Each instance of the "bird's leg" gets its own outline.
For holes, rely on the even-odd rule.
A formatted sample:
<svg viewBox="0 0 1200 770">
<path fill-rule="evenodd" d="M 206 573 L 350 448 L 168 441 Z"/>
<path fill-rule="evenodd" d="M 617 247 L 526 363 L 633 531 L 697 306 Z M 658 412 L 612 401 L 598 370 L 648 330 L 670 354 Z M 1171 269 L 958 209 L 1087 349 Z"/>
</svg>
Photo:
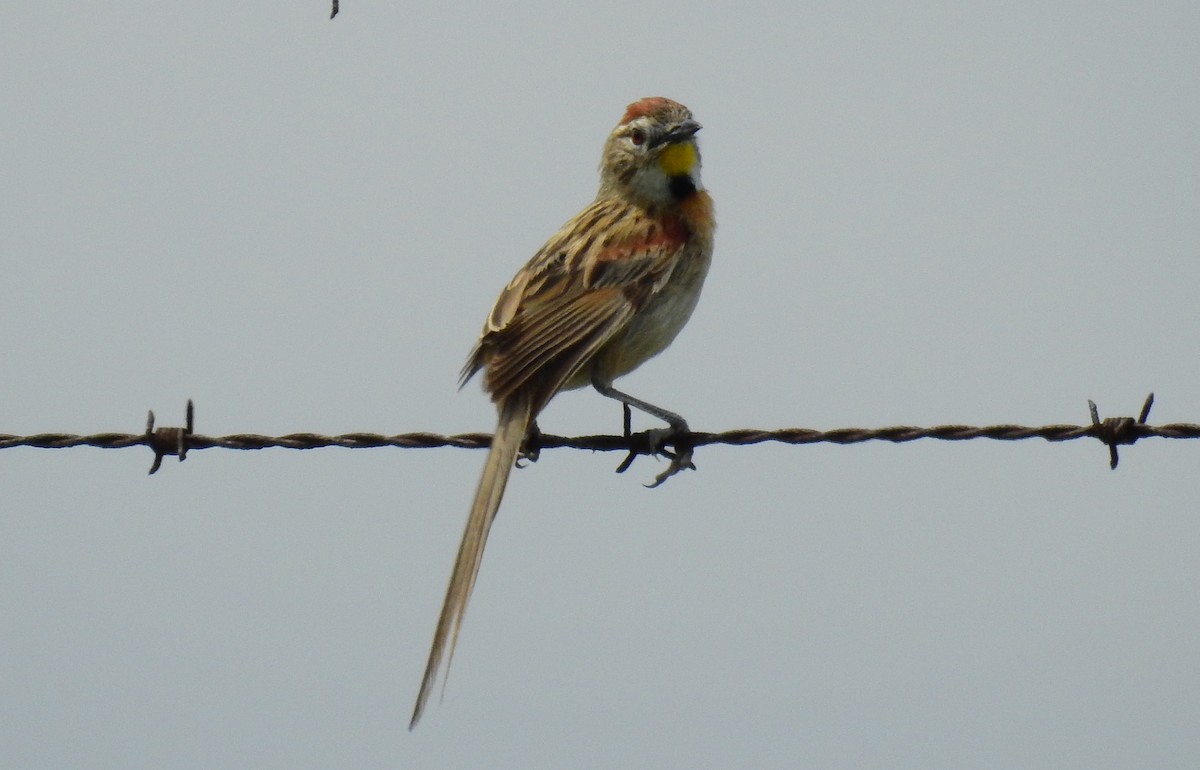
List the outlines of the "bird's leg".
<svg viewBox="0 0 1200 770">
<path fill-rule="evenodd" d="M 631 437 L 632 433 L 631 426 L 631 407 L 626 403 L 622 403 L 623 417 L 623 437 L 627 440 Z M 630 467 L 638 454 L 636 450 L 631 448 L 627 456 L 616 469 L 616 473 L 622 473 Z"/>
<path fill-rule="evenodd" d="M 649 431 L 649 443 L 651 452 L 665 454 L 671 461 L 667 469 L 656 477 L 655 483 L 646 486 L 653 488 L 661 485 L 668 478 L 684 469 L 695 469 L 692 459 L 693 449 L 689 441 L 690 429 L 686 420 L 677 414 L 622 392 L 597 378 L 592 378 L 593 387 L 602 395 L 619 401 L 623 404 L 624 434 L 627 439 L 631 434 L 631 406 L 668 423 L 669 428 Z M 637 453 L 632 452 L 618 468 L 616 472 L 622 472 L 629 467 Z M 673 448 L 673 453 L 662 448 L 663 443 L 670 443 Z"/>
</svg>

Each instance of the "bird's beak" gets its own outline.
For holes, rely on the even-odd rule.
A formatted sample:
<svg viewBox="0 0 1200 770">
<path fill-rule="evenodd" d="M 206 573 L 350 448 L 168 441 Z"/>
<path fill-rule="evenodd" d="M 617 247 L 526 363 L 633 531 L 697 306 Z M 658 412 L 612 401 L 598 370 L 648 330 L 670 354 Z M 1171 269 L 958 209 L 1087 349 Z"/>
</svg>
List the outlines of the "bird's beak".
<svg viewBox="0 0 1200 770">
<path fill-rule="evenodd" d="M 676 143 L 690 139 L 696 133 L 703 127 L 696 120 L 688 119 L 681 122 L 664 133 L 658 136 L 656 141 L 653 142 L 654 146 L 667 143 Z"/>
</svg>

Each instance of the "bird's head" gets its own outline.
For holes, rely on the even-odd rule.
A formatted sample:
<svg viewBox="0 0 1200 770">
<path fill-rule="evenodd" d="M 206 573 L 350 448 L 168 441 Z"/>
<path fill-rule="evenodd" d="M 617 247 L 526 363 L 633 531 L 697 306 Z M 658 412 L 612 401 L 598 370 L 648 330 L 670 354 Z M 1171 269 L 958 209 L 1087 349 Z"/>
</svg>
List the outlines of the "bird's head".
<svg viewBox="0 0 1200 770">
<path fill-rule="evenodd" d="M 684 105 L 663 97 L 647 97 L 629 105 L 622 119 L 607 139 L 601 164 L 601 195 L 622 195 L 650 205 L 668 205 L 682 201 L 701 189 L 700 174 L 700 155 L 694 136 L 701 127 Z"/>
</svg>

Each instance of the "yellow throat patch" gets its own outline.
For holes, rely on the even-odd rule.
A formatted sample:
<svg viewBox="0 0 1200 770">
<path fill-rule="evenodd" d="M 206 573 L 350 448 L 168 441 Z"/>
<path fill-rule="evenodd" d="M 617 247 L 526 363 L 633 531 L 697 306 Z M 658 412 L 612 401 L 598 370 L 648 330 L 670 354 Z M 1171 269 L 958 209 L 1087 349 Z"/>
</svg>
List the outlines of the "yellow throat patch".
<svg viewBox="0 0 1200 770">
<path fill-rule="evenodd" d="M 667 176 L 679 176 L 690 175 L 698 161 L 698 153 L 695 143 L 691 140 L 669 144 L 661 153 L 658 161 L 661 168 Z"/>
</svg>

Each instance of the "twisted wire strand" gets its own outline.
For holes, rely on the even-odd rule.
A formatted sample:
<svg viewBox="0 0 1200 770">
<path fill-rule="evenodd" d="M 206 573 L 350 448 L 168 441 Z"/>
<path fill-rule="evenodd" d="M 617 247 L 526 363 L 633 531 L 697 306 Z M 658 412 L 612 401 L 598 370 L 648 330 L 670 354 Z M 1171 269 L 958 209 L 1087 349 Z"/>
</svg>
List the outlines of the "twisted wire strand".
<svg viewBox="0 0 1200 770">
<path fill-rule="evenodd" d="M 1109 447 L 1112 467 L 1118 466 L 1117 445 L 1128 445 L 1147 437 L 1178 439 L 1200 438 L 1200 424 L 1190 423 L 1151 425 L 1146 423 L 1154 396 L 1150 393 L 1138 417 L 1119 417 L 1100 419 L 1096 405 L 1089 401 L 1092 422 L 1088 425 L 1057 424 L 1031 427 L 1011 424 L 976 426 L 953 424 L 928 427 L 906 426 L 820 430 L 800 428 L 773 429 L 737 429 L 718 432 L 695 431 L 663 437 L 662 431 L 646 431 L 624 435 L 590 435 L 571 437 L 535 432 L 526 440 L 525 453 L 534 458 L 542 449 L 567 448 L 597 451 L 626 451 L 632 456 L 662 452 L 661 442 L 671 445 L 696 447 L 718 444 L 740 446 L 771 442 L 795 445 L 823 443 L 852 444 L 874 441 L 905 443 L 923 439 L 954 441 L 981 439 L 1010 441 L 1040 438 L 1052 443 L 1093 437 Z M 177 455 L 183 461 L 188 451 L 213 448 L 256 450 L 271 448 L 300 449 L 339 447 L 355 449 L 391 447 L 415 449 L 443 447 L 477 449 L 489 447 L 492 436 L 484 432 L 445 435 L 429 432 L 415 432 L 391 435 L 363 432 L 328 435 L 310 432 L 273 436 L 245 433 L 211 437 L 193 432 L 194 405 L 188 400 L 185 427 L 154 427 L 154 412 L 150 412 L 144 433 L 97 433 L 93 434 L 45 433 L 29 435 L 0 434 L 0 449 L 19 447 L 60 449 L 84 446 L 113 449 L 148 445 L 156 455 L 150 473 L 157 471 L 164 455 Z"/>
<path fill-rule="evenodd" d="M 874 441 L 905 443 L 925 438 L 946 441 L 985 439 L 1008 441 L 1041 438 L 1052 443 L 1091 437 L 1106 441 L 1105 426 L 1058 424 L 1032 427 L 1008 424 L 976 426 L 950 424 L 927 427 L 895 426 L 876 428 L 844 428 L 825 430 L 790 428 L 768 430 L 743 428 L 717 432 L 694 431 L 679 437 L 697 447 L 717 444 L 740 446 L 771 442 L 795 445 L 822 443 L 853 444 Z M 188 450 L 216 448 L 243 450 L 255 450 L 271 448 L 308 449 L 335 447 L 358 449 L 387 447 L 408 448 L 454 448 L 481 449 L 490 446 L 491 434 L 478 432 L 449 435 L 426 432 L 415 432 L 391 435 L 363 432 L 328 435 L 310 432 L 301 432 L 278 436 L 244 433 L 216 436 L 189 433 L 186 440 Z M 155 434 L 106 432 L 93 434 L 43 433 L 28 435 L 0 434 L 0 449 L 19 447 L 61 449 L 85 446 L 109 449 L 121 449 L 136 446 L 156 446 Z M 599 451 L 635 451 L 645 444 L 649 431 L 629 435 L 589 435 L 570 437 L 542 433 L 536 440 L 537 449 L 566 448 Z M 1200 439 L 1200 424 L 1182 423 L 1155 425 L 1132 423 L 1122 437 L 1136 440 L 1149 437 L 1176 439 Z"/>
</svg>

